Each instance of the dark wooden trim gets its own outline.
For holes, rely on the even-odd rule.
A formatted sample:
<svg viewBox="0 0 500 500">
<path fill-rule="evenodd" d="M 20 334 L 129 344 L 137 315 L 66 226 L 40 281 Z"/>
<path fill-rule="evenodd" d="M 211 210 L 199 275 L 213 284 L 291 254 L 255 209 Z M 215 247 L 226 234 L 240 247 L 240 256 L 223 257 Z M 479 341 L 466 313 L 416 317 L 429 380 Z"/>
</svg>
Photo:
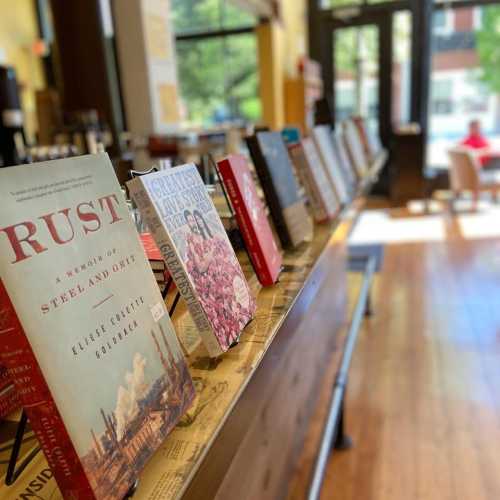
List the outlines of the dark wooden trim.
<svg viewBox="0 0 500 500">
<path fill-rule="evenodd" d="M 225 37 L 238 35 L 252 33 L 255 31 L 255 26 L 251 25 L 252 26 L 245 26 L 237 28 L 228 29 L 212 30 L 189 33 L 177 34 L 176 37 L 176 41 L 195 40 L 200 40 L 204 39 Z"/>
</svg>

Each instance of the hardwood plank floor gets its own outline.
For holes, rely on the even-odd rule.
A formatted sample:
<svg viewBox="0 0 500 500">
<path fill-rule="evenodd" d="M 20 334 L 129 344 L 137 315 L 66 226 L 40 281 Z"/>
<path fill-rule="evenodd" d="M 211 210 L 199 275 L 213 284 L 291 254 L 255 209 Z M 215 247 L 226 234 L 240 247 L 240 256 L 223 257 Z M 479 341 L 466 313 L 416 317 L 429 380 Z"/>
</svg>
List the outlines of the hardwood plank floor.
<svg viewBox="0 0 500 500">
<path fill-rule="evenodd" d="M 347 394 L 346 419 L 347 429 L 356 444 L 349 452 L 334 452 L 327 469 L 321 500 L 500 500 L 500 237 L 469 239 L 464 238 L 462 219 L 440 215 L 444 231 L 444 241 L 397 243 L 386 244 L 383 270 L 375 280 L 373 292 L 374 316 L 365 322 L 353 361 Z M 352 276 L 349 287 L 354 301 L 360 280 Z M 495 219 L 486 222 L 477 222 L 495 225 Z"/>
</svg>

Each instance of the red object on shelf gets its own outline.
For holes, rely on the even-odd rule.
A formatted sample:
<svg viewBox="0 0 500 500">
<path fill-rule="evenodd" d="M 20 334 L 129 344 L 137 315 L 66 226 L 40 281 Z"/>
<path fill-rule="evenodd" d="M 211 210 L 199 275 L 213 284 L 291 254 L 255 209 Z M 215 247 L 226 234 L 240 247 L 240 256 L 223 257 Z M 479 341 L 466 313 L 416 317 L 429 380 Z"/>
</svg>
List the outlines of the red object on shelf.
<svg viewBox="0 0 500 500">
<path fill-rule="evenodd" d="M 252 176 L 246 160 L 242 155 L 233 155 L 217 163 L 235 211 L 237 220 L 249 254 L 259 280 L 263 286 L 270 286 L 276 282 L 282 265 L 282 258 L 276 243 L 262 204 L 258 196 Z"/>
</svg>

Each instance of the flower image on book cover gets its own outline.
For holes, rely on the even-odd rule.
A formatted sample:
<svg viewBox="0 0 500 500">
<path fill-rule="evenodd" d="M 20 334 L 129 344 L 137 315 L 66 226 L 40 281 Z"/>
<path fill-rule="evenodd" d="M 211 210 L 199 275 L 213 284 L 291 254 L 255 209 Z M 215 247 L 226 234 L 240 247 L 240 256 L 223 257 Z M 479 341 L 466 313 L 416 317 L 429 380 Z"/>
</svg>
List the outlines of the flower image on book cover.
<svg viewBox="0 0 500 500">
<path fill-rule="evenodd" d="M 164 257 L 174 282 L 187 304 L 210 355 L 216 356 L 224 352 L 238 339 L 241 332 L 254 315 L 256 304 L 219 216 L 195 165 L 190 164 L 163 171 L 142 176 L 128 183 L 131 194 L 140 210 L 144 213 L 146 221 Z"/>
<path fill-rule="evenodd" d="M 71 466 L 63 467 L 56 460 L 55 475 L 65 498 L 91 498 L 86 494 L 64 491 L 63 484 L 66 475 L 76 484 L 81 480 L 97 500 L 121 499 L 147 461 L 190 405 L 194 397 L 194 387 L 172 325 L 108 157 L 102 154 L 0 169 L 0 193 L 3 203 L 0 215 L 0 265 L 3 287 L 2 307 L 13 306 L 22 327 L 1 330 L 2 343 L 12 350 L 2 358 L 10 370 L 30 364 L 13 347 L 20 336 L 27 342 L 43 378 L 40 384 L 48 386 L 58 419 L 62 421 L 71 442 L 63 444 L 75 453 L 74 462 L 85 471 L 81 478 L 73 477 Z M 23 390 L 23 404 L 33 412 L 39 407 L 42 420 L 48 406 L 36 397 L 37 386 L 35 382 Z M 50 465 L 58 450 L 44 447 Z M 62 478 L 56 474 L 62 469 Z"/>
</svg>

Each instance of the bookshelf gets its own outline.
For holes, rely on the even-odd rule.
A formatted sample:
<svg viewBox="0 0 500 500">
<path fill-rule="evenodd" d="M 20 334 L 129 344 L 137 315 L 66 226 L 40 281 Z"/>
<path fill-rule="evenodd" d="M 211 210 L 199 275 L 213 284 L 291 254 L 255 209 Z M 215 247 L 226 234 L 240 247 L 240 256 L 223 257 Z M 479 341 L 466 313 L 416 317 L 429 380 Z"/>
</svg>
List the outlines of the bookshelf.
<svg viewBox="0 0 500 500">
<path fill-rule="evenodd" d="M 258 305 L 256 318 L 247 326 L 239 344 L 219 359 L 211 361 L 198 347 L 189 355 L 188 361 L 197 389 L 197 397 L 192 407 L 150 461 L 139 478 L 139 486 L 134 499 L 199 499 L 201 490 L 205 498 L 279 498 L 285 496 L 301 454 L 304 441 L 327 368 L 340 365 L 349 337 L 347 330 L 347 240 L 350 230 L 363 206 L 363 194 L 373 185 L 384 162 L 383 153 L 371 167 L 370 175 L 351 204 L 345 207 L 335 221 L 316 227 L 313 239 L 284 254 L 284 270 L 278 285 L 260 290 L 257 280 L 249 280 L 257 294 Z M 44 486 L 54 499 L 61 498 L 43 455 L 40 452 L 12 487 L 0 486 L 0 498 L 13 498 L 22 493 L 36 477 L 44 477 Z M 182 301 L 172 317 L 177 330 L 190 337 L 194 327 Z M 245 254 L 240 254 L 244 270 L 250 272 L 250 264 Z"/>
</svg>

